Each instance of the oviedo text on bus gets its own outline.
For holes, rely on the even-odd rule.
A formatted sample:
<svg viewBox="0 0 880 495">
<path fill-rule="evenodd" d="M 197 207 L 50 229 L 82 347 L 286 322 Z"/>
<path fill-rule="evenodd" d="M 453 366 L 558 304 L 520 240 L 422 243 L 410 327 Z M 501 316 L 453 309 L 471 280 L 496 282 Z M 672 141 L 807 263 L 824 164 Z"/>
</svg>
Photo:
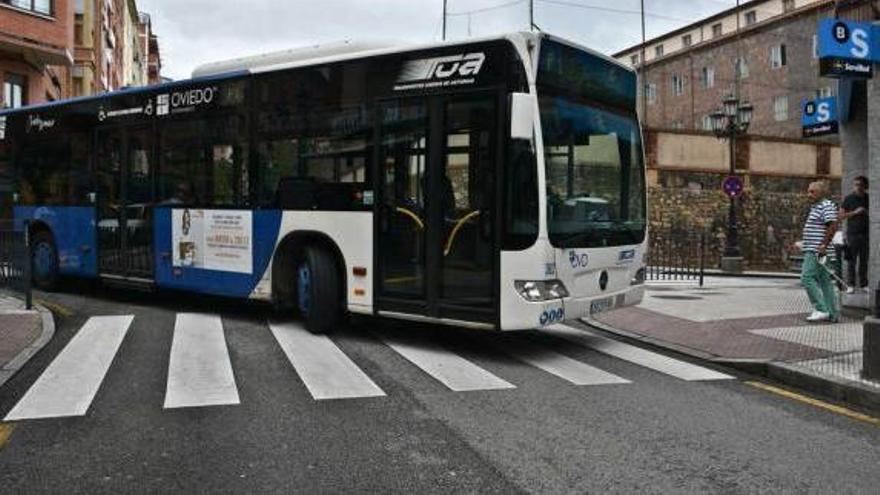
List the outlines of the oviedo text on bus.
<svg viewBox="0 0 880 495">
<path fill-rule="evenodd" d="M 631 70 L 602 55 L 546 34 L 515 33 L 491 38 L 420 46 L 342 43 L 205 65 L 188 80 L 0 112 L 0 169 L 13 170 L 12 192 L 2 199 L 4 215 L 31 229 L 33 277 L 36 285 L 49 290 L 61 276 L 101 278 L 103 282 L 272 301 L 300 314 L 311 331 L 329 332 L 350 312 L 502 330 L 532 329 L 639 302 L 643 295 L 646 236 L 646 191 L 642 142 L 636 114 L 636 76 Z"/>
</svg>

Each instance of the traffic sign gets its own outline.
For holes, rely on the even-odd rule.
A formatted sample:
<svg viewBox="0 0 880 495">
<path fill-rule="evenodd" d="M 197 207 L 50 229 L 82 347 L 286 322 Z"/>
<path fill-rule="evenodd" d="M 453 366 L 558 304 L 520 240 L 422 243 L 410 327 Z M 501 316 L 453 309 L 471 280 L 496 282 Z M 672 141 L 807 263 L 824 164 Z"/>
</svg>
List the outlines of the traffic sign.
<svg viewBox="0 0 880 495">
<path fill-rule="evenodd" d="M 819 21 L 818 34 L 818 49 L 820 61 L 820 75 L 827 77 L 844 77 L 871 78 L 873 74 L 873 65 L 878 55 L 876 47 L 878 31 L 872 23 L 852 22 L 835 19 L 823 19 Z"/>
<path fill-rule="evenodd" d="M 744 185 L 742 179 L 738 176 L 729 176 L 723 181 L 722 188 L 723 192 L 731 199 L 738 198 L 743 195 L 744 189 Z"/>
<path fill-rule="evenodd" d="M 812 137 L 838 133 L 839 127 L 838 120 L 837 101 L 835 97 L 804 101 L 803 106 L 802 121 L 803 137 Z"/>
</svg>

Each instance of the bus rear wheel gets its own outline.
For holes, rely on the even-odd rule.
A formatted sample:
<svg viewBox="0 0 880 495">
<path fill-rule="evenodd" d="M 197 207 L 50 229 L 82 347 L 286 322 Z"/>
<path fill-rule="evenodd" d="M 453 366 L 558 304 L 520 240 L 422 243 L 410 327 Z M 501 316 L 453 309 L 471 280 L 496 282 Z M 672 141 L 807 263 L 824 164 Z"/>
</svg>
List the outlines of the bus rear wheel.
<svg viewBox="0 0 880 495">
<path fill-rule="evenodd" d="M 303 319 L 306 329 L 313 333 L 324 334 L 331 332 L 340 321 L 341 305 L 338 270 L 336 263 L 331 255 L 324 250 L 311 246 L 305 248 L 296 269 L 296 283 L 297 307 Z"/>
<path fill-rule="evenodd" d="M 59 274 L 59 265 L 57 249 L 52 236 L 48 231 L 40 231 L 35 234 L 32 239 L 31 256 L 32 278 L 34 286 L 42 290 L 54 290 L 57 286 Z"/>
</svg>

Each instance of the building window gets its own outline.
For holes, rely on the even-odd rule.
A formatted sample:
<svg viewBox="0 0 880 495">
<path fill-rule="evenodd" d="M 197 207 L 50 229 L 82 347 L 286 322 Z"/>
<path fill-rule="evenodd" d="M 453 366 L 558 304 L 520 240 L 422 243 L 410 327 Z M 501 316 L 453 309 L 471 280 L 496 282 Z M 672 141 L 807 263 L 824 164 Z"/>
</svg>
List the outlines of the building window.
<svg viewBox="0 0 880 495">
<path fill-rule="evenodd" d="M 0 3 L 41 14 L 48 15 L 53 15 L 52 0 L 0 0 Z"/>
<path fill-rule="evenodd" d="M 832 86 L 825 86 L 817 90 L 817 97 L 820 98 L 829 98 L 834 96 L 834 91 Z"/>
<path fill-rule="evenodd" d="M 662 44 L 660 45 L 655 46 L 655 56 L 658 57 L 658 58 L 663 56 L 664 52 L 664 47 Z"/>
<path fill-rule="evenodd" d="M 701 72 L 701 82 L 703 88 L 710 88 L 714 87 L 715 81 L 715 75 L 714 68 L 710 67 L 704 67 Z"/>
<path fill-rule="evenodd" d="M 682 46 L 686 48 L 691 46 L 692 44 L 692 36 L 690 34 L 682 36 Z"/>
<path fill-rule="evenodd" d="M 672 76 L 672 91 L 675 96 L 679 96 L 683 94 L 683 89 L 684 81 L 682 77 L 676 74 Z"/>
<path fill-rule="evenodd" d="M 774 119 L 779 122 L 788 120 L 788 96 L 782 96 L 774 98 Z"/>
<path fill-rule="evenodd" d="M 786 65 L 786 47 L 783 43 L 782 44 L 771 47 L 770 61 L 773 69 L 782 67 Z"/>
<path fill-rule="evenodd" d="M 746 26 L 750 26 L 756 24 L 757 22 L 757 15 L 756 11 L 752 10 L 754 11 L 750 11 L 745 14 L 745 20 Z"/>
<path fill-rule="evenodd" d="M 789 12 L 795 9 L 796 5 L 795 4 L 795 0 L 783 0 L 783 11 L 785 12 Z"/>
<path fill-rule="evenodd" d="M 712 34 L 713 38 L 715 38 L 720 37 L 723 33 L 722 23 L 717 23 L 713 25 L 712 26 Z"/>
<path fill-rule="evenodd" d="M 631 56 L 631 63 L 634 67 L 635 66 L 639 64 L 639 55 L 637 54 Z"/>
<path fill-rule="evenodd" d="M 745 58 L 737 58 L 735 61 L 735 76 L 739 79 L 744 79 L 749 77 L 749 69 L 748 64 Z"/>
<path fill-rule="evenodd" d="M 25 76 L 9 73 L 7 73 L 4 82 L 4 94 L 3 104 L 4 108 L 18 108 L 24 106 L 27 101 L 26 86 L 27 81 Z"/>
<path fill-rule="evenodd" d="M 657 100 L 657 87 L 655 83 L 651 83 L 646 85 L 645 89 L 646 95 L 646 99 L 648 104 L 655 104 Z"/>
<path fill-rule="evenodd" d="M 713 120 L 711 115 L 704 115 L 702 119 L 702 124 L 701 126 L 703 131 L 712 131 L 713 127 L 712 122 Z"/>
</svg>

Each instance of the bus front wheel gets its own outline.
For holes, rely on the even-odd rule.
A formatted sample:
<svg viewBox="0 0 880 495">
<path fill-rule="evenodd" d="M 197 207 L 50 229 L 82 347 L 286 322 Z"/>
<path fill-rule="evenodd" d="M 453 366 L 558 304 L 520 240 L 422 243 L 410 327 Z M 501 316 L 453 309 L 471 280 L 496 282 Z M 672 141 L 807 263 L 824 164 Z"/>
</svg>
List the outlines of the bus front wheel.
<svg viewBox="0 0 880 495">
<path fill-rule="evenodd" d="M 341 309 L 341 302 L 339 290 L 339 278 L 336 264 L 332 256 L 324 250 L 314 247 L 308 247 L 303 250 L 303 255 L 296 268 L 296 282 L 297 306 L 307 328 L 311 333 L 322 334 L 331 332 L 338 323 Z"/>
<path fill-rule="evenodd" d="M 31 252 L 31 256 L 32 278 L 34 286 L 43 290 L 52 290 L 56 288 L 59 274 L 59 265 L 57 249 L 52 236 L 48 231 L 40 231 L 33 236 Z"/>
</svg>

